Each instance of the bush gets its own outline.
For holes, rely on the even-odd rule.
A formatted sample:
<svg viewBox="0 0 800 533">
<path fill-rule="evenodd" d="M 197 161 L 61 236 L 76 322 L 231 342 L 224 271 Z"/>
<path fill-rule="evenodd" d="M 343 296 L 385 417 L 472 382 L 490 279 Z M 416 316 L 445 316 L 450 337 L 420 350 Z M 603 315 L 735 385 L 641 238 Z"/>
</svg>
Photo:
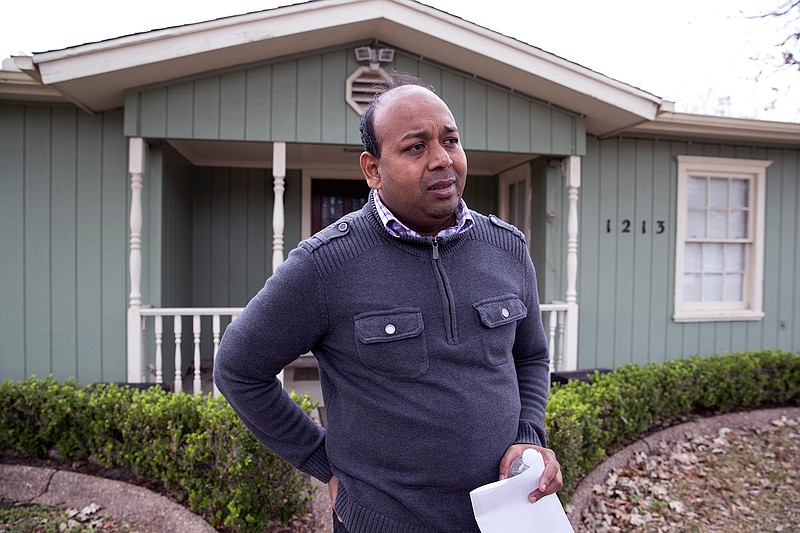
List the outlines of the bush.
<svg viewBox="0 0 800 533">
<path fill-rule="evenodd" d="M 127 467 L 139 476 L 162 481 L 172 496 L 215 526 L 242 532 L 262 532 L 272 520 L 284 523 L 307 506 L 311 491 L 307 477 L 264 448 L 247 430 L 224 399 L 167 393 L 156 387 L 143 391 L 112 385 L 83 387 L 70 381 L 60 385 L 51 379 L 39 380 L 0 384 L 0 452 L 92 461 L 106 467 Z M 545 422 L 549 447 L 557 451 L 565 481 L 560 496 L 567 502 L 579 481 L 609 454 L 649 432 L 694 415 L 716 414 L 772 406 L 800 405 L 800 353 L 763 351 L 751 353 L 692 358 L 642 366 L 628 365 L 605 375 L 596 374 L 590 383 L 575 381 L 551 389 Z M 295 398 L 308 413 L 313 407 L 308 397 Z"/>
<path fill-rule="evenodd" d="M 0 386 L 0 452 L 68 460 L 85 459 L 107 468 L 124 467 L 141 477 L 161 481 L 172 498 L 208 520 L 212 526 L 240 532 L 261 532 L 273 521 L 287 523 L 292 516 L 305 510 L 312 490 L 307 477 L 262 446 L 244 426 L 223 398 L 168 393 L 155 387 L 142 391 L 116 385 L 81 386 L 71 381 L 60 384 L 49 378 L 43 381 L 32 378 L 22 382 L 7 381 Z M 294 397 L 307 413 L 314 407 L 307 396 Z"/>
<path fill-rule="evenodd" d="M 606 456 L 652 430 L 672 424 L 688 416 L 713 414 L 775 406 L 800 405 L 800 353 L 768 351 L 692 358 L 642 366 L 629 365 L 603 375 L 595 374 L 590 383 L 575 381 L 562 385 L 554 385 L 551 391 L 545 419 L 548 446 L 557 452 L 564 479 L 564 487 L 559 494 L 563 500 L 568 501 L 580 480 L 601 462 Z"/>
</svg>

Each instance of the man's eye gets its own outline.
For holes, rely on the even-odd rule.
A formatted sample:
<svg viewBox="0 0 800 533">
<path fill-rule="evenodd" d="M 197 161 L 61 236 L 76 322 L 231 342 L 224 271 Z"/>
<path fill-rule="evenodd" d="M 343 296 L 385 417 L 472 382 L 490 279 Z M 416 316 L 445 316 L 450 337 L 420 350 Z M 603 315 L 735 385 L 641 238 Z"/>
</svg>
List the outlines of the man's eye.
<svg viewBox="0 0 800 533">
<path fill-rule="evenodd" d="M 459 139 L 457 138 L 449 138 L 445 140 L 445 142 L 446 144 L 455 145 L 459 143 Z"/>
<path fill-rule="evenodd" d="M 420 151 L 424 149 L 424 144 L 422 143 L 417 143 L 411 146 L 410 146 L 408 150 L 414 152 Z"/>
</svg>

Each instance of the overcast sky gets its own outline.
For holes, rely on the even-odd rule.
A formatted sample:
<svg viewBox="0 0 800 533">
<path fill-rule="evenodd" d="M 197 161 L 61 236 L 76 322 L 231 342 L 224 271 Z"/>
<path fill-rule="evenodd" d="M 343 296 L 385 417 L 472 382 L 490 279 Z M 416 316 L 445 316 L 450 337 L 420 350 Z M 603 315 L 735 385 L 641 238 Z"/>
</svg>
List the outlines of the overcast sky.
<svg viewBox="0 0 800 533">
<path fill-rule="evenodd" d="M 779 5 L 782 0 L 672 0 L 668 2 L 647 0 L 425 0 L 427 4 L 522 41 L 674 102 L 678 111 L 800 123 L 800 71 L 780 67 L 779 43 L 798 29 L 785 27 L 788 21 L 752 18 Z M 190 23 L 286 5 L 292 0 L 228 0 L 221 2 L 188 2 L 184 0 L 141 0 L 123 3 L 93 0 L 39 0 L 33 3 L 8 1 L 0 12 L 0 56 L 52 50 L 144 31 Z"/>
</svg>

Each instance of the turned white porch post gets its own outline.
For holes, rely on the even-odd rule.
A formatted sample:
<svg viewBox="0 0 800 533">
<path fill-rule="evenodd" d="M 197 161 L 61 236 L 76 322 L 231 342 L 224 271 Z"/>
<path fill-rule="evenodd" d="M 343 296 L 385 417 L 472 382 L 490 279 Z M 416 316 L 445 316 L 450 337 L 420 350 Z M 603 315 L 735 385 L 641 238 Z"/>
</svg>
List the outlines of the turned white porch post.
<svg viewBox="0 0 800 533">
<path fill-rule="evenodd" d="M 143 139 L 139 137 L 131 137 L 129 141 L 129 169 L 131 184 L 129 263 L 130 277 L 130 285 L 129 306 L 127 314 L 127 382 L 145 382 L 144 369 L 141 346 L 142 340 L 140 309 L 142 301 L 141 288 L 142 262 L 142 195 L 145 151 L 145 144 Z"/>
<path fill-rule="evenodd" d="M 578 363 L 578 327 L 579 309 L 577 295 L 578 252 L 578 234 L 579 230 L 578 207 L 579 191 L 581 183 L 581 160 L 579 156 L 569 156 L 563 160 L 562 172 L 568 192 L 567 258 L 567 281 L 566 300 L 568 308 L 565 336 L 564 364 L 566 370 L 576 370 Z"/>
<path fill-rule="evenodd" d="M 285 219 L 284 200 L 286 165 L 286 146 L 285 142 L 275 142 L 273 145 L 273 186 L 274 194 L 273 217 L 273 246 L 272 269 L 273 272 L 284 262 L 284 239 Z"/>
<path fill-rule="evenodd" d="M 273 273 L 284 262 L 284 240 L 285 218 L 284 197 L 286 169 L 286 142 L 273 142 L 273 186 L 274 194 L 273 217 L 273 245 L 272 268 Z M 282 384 L 284 381 L 284 373 L 282 370 L 278 377 Z"/>
</svg>

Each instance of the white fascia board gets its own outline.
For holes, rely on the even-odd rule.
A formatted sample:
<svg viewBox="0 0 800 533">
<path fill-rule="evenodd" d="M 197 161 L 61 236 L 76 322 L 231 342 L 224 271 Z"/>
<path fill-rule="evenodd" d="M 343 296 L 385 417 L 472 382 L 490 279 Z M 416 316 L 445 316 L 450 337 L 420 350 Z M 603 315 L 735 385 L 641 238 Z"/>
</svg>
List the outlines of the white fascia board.
<svg viewBox="0 0 800 533">
<path fill-rule="evenodd" d="M 622 109 L 648 120 L 654 119 L 659 110 L 663 100 L 651 94 L 603 75 L 523 42 L 449 14 L 412 1 L 397 0 L 385 3 L 385 18 L 423 33 L 458 46 L 464 55 L 471 54 L 483 56 L 495 63 L 500 62 L 520 71 L 546 80 Z M 493 79 L 487 73 L 487 79 Z M 433 52 L 429 57 L 435 57 Z"/>
<path fill-rule="evenodd" d="M 13 56 L 3 61 L 0 71 L 0 98 L 7 98 L 31 101 L 41 101 L 56 102 L 69 101 L 54 88 L 43 85 L 38 78 L 38 74 L 28 56 Z"/>
<path fill-rule="evenodd" d="M 441 62 L 453 64 L 450 60 L 457 55 L 461 62 L 456 67 L 529 94 L 536 94 L 532 87 L 519 87 L 518 82 L 532 75 L 553 84 L 551 91 L 568 90 L 602 102 L 647 120 L 655 118 L 662 101 L 657 97 L 527 44 L 447 13 L 412 0 L 319 0 L 311 2 L 123 37 L 35 55 L 34 60 L 45 84 L 56 84 L 165 62 L 185 60 L 192 57 L 291 36 L 329 31 L 349 25 L 375 24 L 377 38 L 382 38 L 378 28 L 395 25 L 412 41 L 414 51 Z M 456 54 L 442 58 L 442 43 L 449 43 Z M 496 73 L 505 70 L 507 79 L 495 79 Z M 485 72 L 475 72 L 474 65 L 484 65 Z M 427 53 L 420 41 L 430 41 Z"/>
<path fill-rule="evenodd" d="M 159 30 L 33 55 L 45 83 L 52 84 L 129 69 L 151 64 L 190 57 L 196 55 L 277 38 L 300 34 L 366 20 L 370 17 L 362 5 L 352 0 L 331 0 L 295 5 L 204 22 Z"/>
<path fill-rule="evenodd" d="M 783 145 L 800 146 L 800 123 L 794 123 L 702 115 L 683 113 L 662 113 L 654 120 L 629 129 L 628 132 L 670 135 L 676 136 L 704 138 L 745 142 L 754 142 L 777 143 Z"/>
<path fill-rule="evenodd" d="M 40 101 L 68 101 L 59 92 L 51 87 L 45 86 L 25 73 L 16 71 L 0 70 L 0 98 L 7 98 Z"/>
</svg>

